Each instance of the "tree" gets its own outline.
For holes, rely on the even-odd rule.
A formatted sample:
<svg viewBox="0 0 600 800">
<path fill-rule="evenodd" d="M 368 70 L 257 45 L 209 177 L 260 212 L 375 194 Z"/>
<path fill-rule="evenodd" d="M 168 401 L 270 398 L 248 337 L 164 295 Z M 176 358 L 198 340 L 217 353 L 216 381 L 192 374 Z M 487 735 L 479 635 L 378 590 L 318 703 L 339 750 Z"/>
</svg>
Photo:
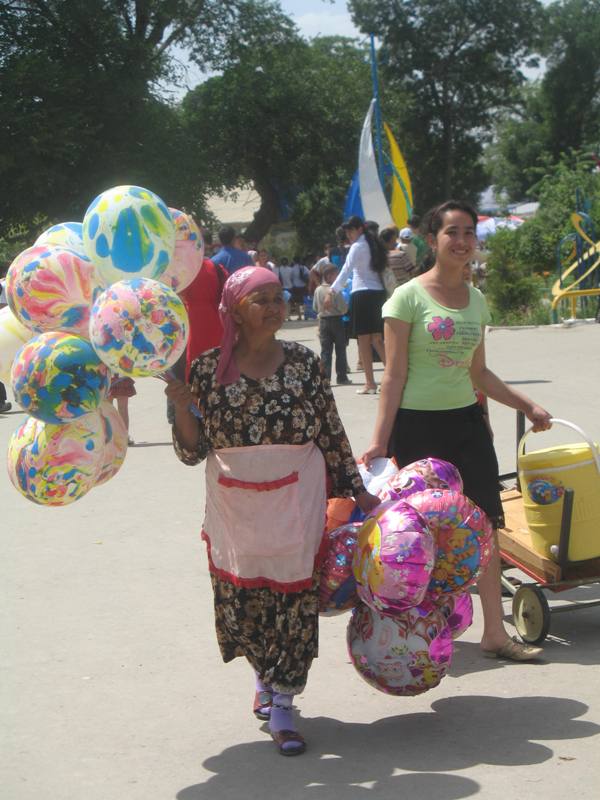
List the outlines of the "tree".
<svg viewBox="0 0 600 800">
<path fill-rule="evenodd" d="M 308 246 L 323 245 L 324 229 L 328 238 L 340 218 L 343 196 L 356 165 L 360 125 L 370 98 L 369 70 L 365 50 L 342 38 L 320 38 L 308 43 L 289 30 L 285 44 L 264 41 L 262 46 L 246 50 L 235 64 L 199 86 L 184 99 L 183 112 L 188 134 L 195 142 L 197 167 L 216 189 L 232 190 L 251 181 L 261 198 L 261 206 L 246 234 L 250 240 L 260 240 L 272 224 L 292 216 L 299 225 L 302 244 Z"/>
<path fill-rule="evenodd" d="M 199 192 L 189 181 L 188 147 L 178 110 L 163 100 L 165 81 L 177 78 L 177 62 L 172 52 L 175 45 L 189 49 L 197 62 L 213 69 L 230 61 L 229 42 L 242 38 L 247 47 L 261 25 L 268 30 L 268 19 L 280 13 L 277 6 L 264 0 L 39 0 L 0 0 L 0 181 L 5 190 L 0 197 L 0 232 L 11 224 L 31 220 L 38 211 L 52 219 L 81 218 L 88 202 L 101 190 L 118 183 L 139 183 L 153 189 L 174 205 L 188 204 Z"/>
<path fill-rule="evenodd" d="M 400 90 L 406 99 L 398 113 L 398 121 L 418 206 L 424 207 L 456 194 L 474 199 L 487 182 L 480 160 L 483 146 L 498 110 L 510 102 L 514 89 L 525 81 L 520 69 L 526 63 L 532 64 L 531 54 L 536 42 L 541 4 L 536 0 L 375 0 L 350 0 L 349 5 L 356 25 L 366 33 L 374 32 L 381 40 L 380 61 L 387 92 Z"/>
<path fill-rule="evenodd" d="M 547 9 L 543 51 L 547 58 L 547 69 L 541 81 L 519 93 L 511 113 L 506 115 L 497 126 L 495 142 L 489 153 L 489 161 L 495 185 L 506 190 L 511 199 L 518 200 L 528 195 L 531 187 L 547 169 L 548 164 L 558 164 L 562 154 L 571 151 L 586 150 L 598 154 L 600 150 L 600 51 L 597 44 L 600 38 L 600 7 L 595 0 L 563 0 L 552 5 Z"/>
</svg>

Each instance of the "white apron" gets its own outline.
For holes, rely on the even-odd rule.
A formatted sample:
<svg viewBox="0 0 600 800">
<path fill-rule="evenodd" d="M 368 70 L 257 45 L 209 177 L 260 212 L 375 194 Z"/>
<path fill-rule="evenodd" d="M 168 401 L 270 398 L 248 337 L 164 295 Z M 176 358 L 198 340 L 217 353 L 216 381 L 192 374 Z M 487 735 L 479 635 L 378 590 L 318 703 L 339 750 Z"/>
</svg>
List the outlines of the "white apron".
<svg viewBox="0 0 600 800">
<path fill-rule="evenodd" d="M 313 442 L 302 445 L 265 445 L 219 449 L 208 454 L 206 468 L 206 510 L 202 537 L 207 541 L 210 566 L 213 573 L 240 586 L 253 587 L 269 587 L 277 591 L 296 592 L 310 587 L 325 527 L 326 501 L 326 473 L 323 455 Z"/>
</svg>

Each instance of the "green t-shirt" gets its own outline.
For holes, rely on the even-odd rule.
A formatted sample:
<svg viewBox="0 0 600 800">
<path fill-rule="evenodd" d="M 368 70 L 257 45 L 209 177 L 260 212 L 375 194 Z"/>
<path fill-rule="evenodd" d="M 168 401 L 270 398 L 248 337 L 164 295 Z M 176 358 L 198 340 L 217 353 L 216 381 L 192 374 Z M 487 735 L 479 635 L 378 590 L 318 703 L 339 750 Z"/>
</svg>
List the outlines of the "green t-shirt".
<svg viewBox="0 0 600 800">
<path fill-rule="evenodd" d="M 382 309 L 382 317 L 401 320 L 411 324 L 408 346 L 408 373 L 401 403 L 402 408 L 421 410 L 441 410 L 465 407 L 475 403 L 475 395 L 469 371 L 473 354 L 482 339 L 482 325 L 488 324 L 491 318 L 484 296 L 478 289 L 469 285 L 469 305 L 463 309 L 450 309 L 436 302 L 416 278 L 395 290 Z"/>
</svg>

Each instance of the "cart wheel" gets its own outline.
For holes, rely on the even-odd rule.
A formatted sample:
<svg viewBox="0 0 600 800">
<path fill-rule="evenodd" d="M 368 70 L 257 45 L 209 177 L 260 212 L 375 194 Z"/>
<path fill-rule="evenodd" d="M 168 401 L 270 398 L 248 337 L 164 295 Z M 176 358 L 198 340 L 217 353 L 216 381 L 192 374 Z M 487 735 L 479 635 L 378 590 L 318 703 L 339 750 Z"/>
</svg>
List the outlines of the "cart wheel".
<svg viewBox="0 0 600 800">
<path fill-rule="evenodd" d="M 543 591 L 537 586 L 533 584 L 519 586 L 514 596 L 512 604 L 513 621 L 519 635 L 526 642 L 532 644 L 542 643 L 549 632 L 551 618 L 549 605 Z"/>
</svg>

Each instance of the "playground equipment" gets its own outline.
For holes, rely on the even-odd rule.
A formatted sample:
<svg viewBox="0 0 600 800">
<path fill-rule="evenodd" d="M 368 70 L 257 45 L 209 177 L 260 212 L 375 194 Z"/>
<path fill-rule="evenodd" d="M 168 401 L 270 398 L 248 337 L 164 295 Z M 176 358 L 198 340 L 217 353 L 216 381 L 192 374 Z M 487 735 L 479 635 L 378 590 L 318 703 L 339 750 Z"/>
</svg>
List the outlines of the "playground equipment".
<svg viewBox="0 0 600 800">
<path fill-rule="evenodd" d="M 596 240 L 594 225 L 588 213 L 589 201 L 584 200 L 578 189 L 576 197 L 577 210 L 570 216 L 575 232 L 562 239 L 557 248 L 557 260 L 559 275 L 552 288 L 552 310 L 554 322 L 558 321 L 558 308 L 562 301 L 567 301 L 570 306 L 571 318 L 576 318 L 578 302 L 585 312 L 587 308 L 587 298 L 600 295 L 600 240 Z M 565 245 L 572 241 L 572 246 L 566 260 L 562 256 Z M 563 269 L 565 261 L 568 265 Z"/>
</svg>

